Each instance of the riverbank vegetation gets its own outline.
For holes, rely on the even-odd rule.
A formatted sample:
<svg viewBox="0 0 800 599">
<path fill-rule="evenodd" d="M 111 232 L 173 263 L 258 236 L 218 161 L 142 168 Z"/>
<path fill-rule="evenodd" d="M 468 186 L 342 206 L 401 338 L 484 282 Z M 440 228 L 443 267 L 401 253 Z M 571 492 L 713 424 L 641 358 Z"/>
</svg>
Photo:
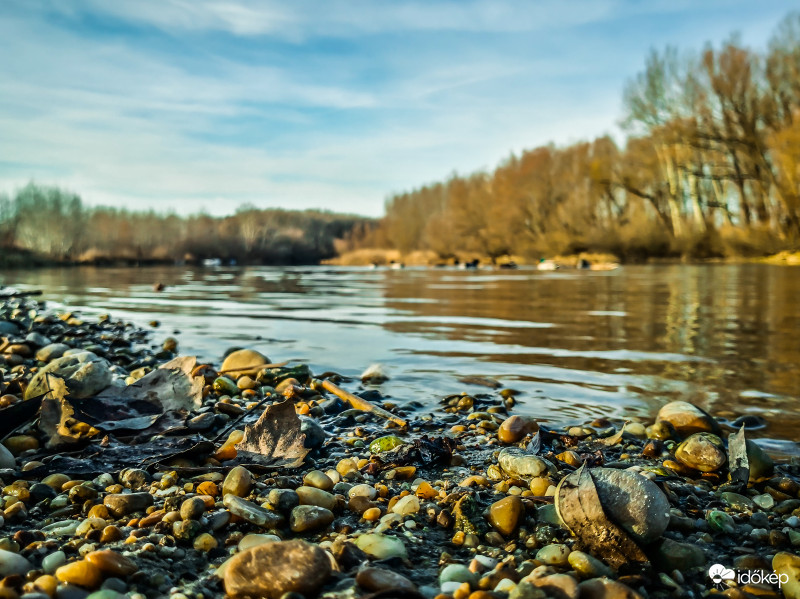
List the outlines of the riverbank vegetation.
<svg viewBox="0 0 800 599">
<path fill-rule="evenodd" d="M 674 48 L 652 52 L 643 71 L 624 89 L 625 128 L 629 136 L 621 147 L 609 136 L 562 147 L 551 144 L 510 156 L 493 171 L 459 175 L 389 198 L 385 218 L 376 225 L 367 224 L 354 230 L 345 249 L 390 248 L 400 252 L 429 251 L 442 260 L 473 254 L 495 260 L 506 255 L 537 256 L 591 251 L 611 253 L 630 260 L 667 257 L 702 258 L 764 255 L 798 247 L 800 229 L 800 12 L 788 16 L 777 28 L 765 52 L 757 52 L 742 45 L 735 36 L 720 46 L 687 53 Z"/>
<path fill-rule="evenodd" d="M 252 206 L 242 206 L 232 216 L 216 217 L 205 214 L 186 216 L 104 207 L 87 207 L 77 194 L 56 188 L 30 183 L 12 196 L 0 196 L 0 245 L 3 258 L 0 267 L 35 266 L 43 263 L 142 264 L 162 262 L 193 262 L 216 257 L 225 262 L 268 264 L 310 264 L 335 255 L 334 240 L 343 237 L 365 218 L 322 211 L 296 211 L 276 209 L 259 209 Z"/>
</svg>

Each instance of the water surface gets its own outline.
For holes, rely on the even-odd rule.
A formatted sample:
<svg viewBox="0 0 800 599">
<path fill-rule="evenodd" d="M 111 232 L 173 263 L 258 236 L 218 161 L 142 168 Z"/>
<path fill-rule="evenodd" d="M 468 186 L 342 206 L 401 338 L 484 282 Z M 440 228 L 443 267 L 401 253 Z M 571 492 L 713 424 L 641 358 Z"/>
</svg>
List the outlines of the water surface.
<svg viewBox="0 0 800 599">
<path fill-rule="evenodd" d="M 754 265 L 712 265 L 628 266 L 612 272 L 559 271 L 555 272 L 433 269 L 378 270 L 326 266 L 286 268 L 257 267 L 219 268 L 154 267 L 137 269 L 67 268 L 2 273 L 3 284 L 44 290 L 44 299 L 92 314 L 107 313 L 145 325 L 154 318 L 162 323 L 153 338 L 157 341 L 177 330 L 181 352 L 217 362 L 227 346 L 256 347 L 274 360 L 306 361 L 316 373 L 331 370 L 355 377 L 373 362 L 384 363 L 392 379 L 381 390 L 399 402 L 417 400 L 432 406 L 443 395 L 456 392 L 485 393 L 489 388 L 459 380 L 465 376 L 488 377 L 522 392 L 518 410 L 552 422 L 574 422 L 597 416 L 652 417 L 662 403 L 676 399 L 692 400 L 717 415 L 761 414 L 771 424 L 758 434 L 797 441 L 800 422 L 800 270 L 789 267 Z M 169 286 L 163 293 L 151 289 L 156 280 Z"/>
</svg>

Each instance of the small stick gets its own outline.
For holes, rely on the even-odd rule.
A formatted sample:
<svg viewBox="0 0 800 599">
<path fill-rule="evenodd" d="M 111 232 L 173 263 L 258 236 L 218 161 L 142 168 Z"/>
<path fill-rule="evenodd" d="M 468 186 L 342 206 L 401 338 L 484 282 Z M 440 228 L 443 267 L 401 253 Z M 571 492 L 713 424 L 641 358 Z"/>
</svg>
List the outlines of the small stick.
<svg viewBox="0 0 800 599">
<path fill-rule="evenodd" d="M 348 403 L 354 408 L 364 411 L 374 413 L 397 424 L 402 427 L 406 427 L 408 422 L 392 414 L 386 410 L 375 405 L 363 399 L 340 388 L 326 379 L 321 382 L 324 389 L 332 393 Z"/>
</svg>

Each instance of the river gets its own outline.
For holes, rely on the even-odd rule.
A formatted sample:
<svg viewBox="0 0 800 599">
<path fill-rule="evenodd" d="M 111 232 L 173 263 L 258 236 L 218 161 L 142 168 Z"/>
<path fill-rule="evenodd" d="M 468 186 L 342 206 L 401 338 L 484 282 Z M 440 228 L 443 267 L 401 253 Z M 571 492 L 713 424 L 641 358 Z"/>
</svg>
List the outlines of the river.
<svg viewBox="0 0 800 599">
<path fill-rule="evenodd" d="M 400 403 L 415 401 L 430 407 L 447 393 L 488 393 L 491 389 L 465 377 L 485 377 L 520 391 L 517 410 L 555 424 L 576 422 L 597 416 L 651 418 L 663 403 L 677 398 L 692 401 L 718 416 L 762 415 L 770 424 L 756 435 L 782 440 L 800 439 L 800 269 L 768 264 L 627 266 L 608 272 L 515 270 L 511 271 L 407 268 L 403 270 L 333 267 L 230 267 L 67 268 L 2 272 L 2 283 L 24 289 L 41 289 L 51 305 L 70 307 L 90 316 L 106 312 L 144 326 L 157 319 L 162 325 L 153 331 L 156 343 L 177 331 L 181 353 L 219 362 L 227 347 L 244 346 L 259 349 L 275 361 L 294 360 L 308 363 L 314 372 L 333 371 L 356 378 L 371 363 L 383 364 L 391 378 L 380 390 Z M 156 280 L 168 286 L 163 292 L 153 291 Z"/>
</svg>

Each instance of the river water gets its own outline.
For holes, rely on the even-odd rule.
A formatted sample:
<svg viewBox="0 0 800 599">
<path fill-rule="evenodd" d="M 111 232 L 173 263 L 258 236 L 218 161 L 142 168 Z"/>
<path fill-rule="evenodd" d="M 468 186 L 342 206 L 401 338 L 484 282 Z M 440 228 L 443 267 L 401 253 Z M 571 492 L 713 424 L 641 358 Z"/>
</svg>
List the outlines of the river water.
<svg viewBox="0 0 800 599">
<path fill-rule="evenodd" d="M 181 353 L 219 362 L 226 347 L 245 346 L 259 349 L 275 361 L 292 360 L 307 362 L 315 373 L 332 370 L 355 378 L 371 363 L 383 364 L 391 378 L 380 389 L 399 403 L 414 400 L 433 406 L 444 395 L 457 392 L 484 393 L 492 390 L 463 377 L 485 377 L 522 392 L 516 410 L 553 423 L 572 423 L 597 416 L 652 417 L 664 402 L 683 398 L 730 419 L 745 414 L 761 414 L 770 424 L 756 435 L 792 441 L 800 439 L 800 268 L 750 264 L 628 266 L 609 272 L 515 270 L 511 271 L 407 268 L 400 270 L 334 267 L 130 268 L 65 268 L 2 273 L 2 283 L 24 289 L 41 289 L 49 303 L 80 309 L 85 316 L 106 313 L 144 325 L 155 319 L 162 323 L 153 336 L 156 342 L 177 331 Z M 152 290 L 156 280 L 169 286 L 163 292 Z"/>
</svg>

